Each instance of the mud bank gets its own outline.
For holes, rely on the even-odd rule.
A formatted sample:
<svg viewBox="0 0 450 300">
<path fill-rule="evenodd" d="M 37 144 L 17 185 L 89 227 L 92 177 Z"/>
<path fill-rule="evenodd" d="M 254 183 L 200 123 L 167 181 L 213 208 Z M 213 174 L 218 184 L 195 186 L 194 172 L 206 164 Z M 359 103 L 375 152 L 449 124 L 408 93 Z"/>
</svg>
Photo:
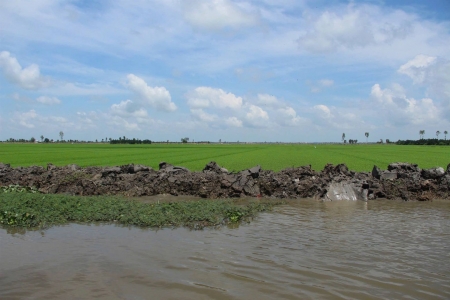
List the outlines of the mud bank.
<svg viewBox="0 0 450 300">
<path fill-rule="evenodd" d="M 8 164 L 0 163 L 0 187 L 12 184 L 35 187 L 42 193 L 80 195 L 120 195 L 133 197 L 163 194 L 195 196 L 206 198 L 262 197 L 271 198 L 321 198 L 325 200 L 371 200 L 379 198 L 426 201 L 438 198 L 443 199 L 450 199 L 450 163 L 446 169 L 436 168 L 421 170 L 416 164 L 402 163 L 391 163 L 385 172 L 374 166 L 372 172 L 350 172 L 345 164 L 333 165 L 329 164 L 320 172 L 312 170 L 310 166 L 290 168 L 277 172 L 263 170 L 258 166 L 236 173 L 232 173 L 213 162 L 208 163 L 201 172 L 192 172 L 185 168 L 175 166 L 162 162 L 159 166 L 159 171 L 147 166 L 131 164 L 113 167 L 90 167 L 82 168 L 74 164 L 60 167 L 49 164 L 44 168 L 39 166 L 11 168 Z"/>
</svg>

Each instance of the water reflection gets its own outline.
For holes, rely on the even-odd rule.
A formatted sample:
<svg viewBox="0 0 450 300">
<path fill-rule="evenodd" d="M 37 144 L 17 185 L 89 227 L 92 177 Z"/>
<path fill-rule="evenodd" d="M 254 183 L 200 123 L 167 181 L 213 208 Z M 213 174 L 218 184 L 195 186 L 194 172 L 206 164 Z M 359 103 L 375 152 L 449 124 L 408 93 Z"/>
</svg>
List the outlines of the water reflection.
<svg viewBox="0 0 450 300">
<path fill-rule="evenodd" d="M 427 203 L 373 201 L 365 202 L 324 202 L 312 200 L 296 200 L 275 208 L 274 213 L 262 213 L 252 223 L 233 228 L 210 229 L 194 231 L 182 228 L 158 230 L 97 224 L 86 225 L 72 224 L 41 231 L 14 231 L 0 230 L 0 299 L 83 299 L 87 298 L 110 299 L 234 299 L 238 298 L 281 299 L 397 299 L 401 298 L 420 299 L 450 299 L 450 268 L 445 262 L 450 260 L 450 202 Z"/>
</svg>

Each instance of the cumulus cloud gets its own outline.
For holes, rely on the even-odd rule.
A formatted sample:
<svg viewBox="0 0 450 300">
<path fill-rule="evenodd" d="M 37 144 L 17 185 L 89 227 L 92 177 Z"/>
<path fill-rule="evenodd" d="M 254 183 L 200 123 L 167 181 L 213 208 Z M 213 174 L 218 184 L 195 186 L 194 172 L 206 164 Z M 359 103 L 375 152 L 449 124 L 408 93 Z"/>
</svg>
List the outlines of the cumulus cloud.
<svg viewBox="0 0 450 300">
<path fill-rule="evenodd" d="M 297 126 L 301 124 L 306 122 L 306 119 L 299 117 L 296 112 L 292 107 L 286 106 L 287 107 L 277 109 L 274 113 L 276 117 L 277 123 L 283 126 Z"/>
<path fill-rule="evenodd" d="M 3 70 L 4 74 L 9 81 L 20 86 L 25 89 L 36 89 L 48 86 L 50 82 L 48 78 L 46 78 L 40 74 L 40 70 L 38 65 L 32 63 L 29 67 L 24 68 L 20 65 L 16 58 L 6 51 L 2 51 L 0 54 L 0 66 Z"/>
<path fill-rule="evenodd" d="M 198 29 L 213 31 L 228 29 L 239 29 L 245 27 L 253 26 L 258 23 L 258 14 L 247 5 L 245 5 L 227 0 L 212 0 L 208 1 L 200 0 L 184 0 L 182 3 L 184 17 L 189 24 Z"/>
<path fill-rule="evenodd" d="M 347 109 L 336 107 L 330 107 L 323 104 L 313 106 L 311 111 L 314 117 L 309 120 L 316 125 L 322 128 L 347 129 L 352 129 L 366 126 L 366 125 L 359 115 L 362 112 L 354 109 Z"/>
<path fill-rule="evenodd" d="M 332 114 L 330 109 L 325 105 L 315 105 L 313 108 L 318 114 L 321 118 L 326 119 L 330 119 L 334 118 L 334 115 Z"/>
<path fill-rule="evenodd" d="M 55 116 L 42 116 L 38 114 L 35 110 L 31 110 L 26 112 L 17 112 L 12 116 L 11 120 L 11 124 L 17 124 L 26 128 L 46 127 L 59 128 L 67 126 L 72 126 L 73 124 L 67 119 L 63 117 Z"/>
<path fill-rule="evenodd" d="M 243 126 L 243 122 L 236 117 L 230 117 L 225 119 L 225 124 L 231 127 L 241 127 Z"/>
<path fill-rule="evenodd" d="M 129 74 L 127 77 L 128 80 L 127 85 L 129 89 L 135 93 L 138 98 L 139 102 L 144 105 L 148 105 L 158 110 L 163 111 L 171 112 L 176 110 L 177 106 L 171 101 L 171 96 L 168 90 L 164 87 L 152 87 L 148 86 L 146 82 L 141 78 L 133 74 Z"/>
<path fill-rule="evenodd" d="M 382 89 L 379 84 L 372 85 L 371 93 L 371 97 L 377 106 L 377 109 L 381 111 L 384 116 L 386 116 L 389 124 L 400 125 L 414 124 L 415 125 L 431 123 L 436 122 L 439 118 L 440 113 L 439 110 L 434 103 L 432 99 L 428 98 L 424 98 L 420 100 L 417 100 L 413 98 L 408 98 L 403 87 L 397 84 L 393 84 L 391 88 Z"/>
<path fill-rule="evenodd" d="M 257 97 L 257 103 L 260 105 L 267 107 L 277 107 L 283 104 L 275 97 L 275 96 L 267 94 L 258 94 Z"/>
<path fill-rule="evenodd" d="M 49 105 L 53 105 L 60 104 L 61 102 L 58 98 L 54 97 L 42 96 L 36 99 L 36 101 L 42 104 Z"/>
<path fill-rule="evenodd" d="M 111 114 L 116 116 L 127 117 L 141 118 L 145 118 L 149 115 L 148 114 L 146 110 L 137 106 L 134 102 L 130 100 L 125 100 L 127 101 L 122 101 L 118 104 L 113 104 L 111 107 Z"/>
<path fill-rule="evenodd" d="M 427 77 L 430 67 L 436 63 L 436 57 L 434 57 L 423 55 L 417 55 L 417 56 L 403 65 L 398 69 L 398 72 L 406 75 L 413 79 L 414 83 L 423 83 Z"/>
<path fill-rule="evenodd" d="M 447 106 L 450 110 L 450 61 L 443 58 L 424 55 L 420 54 L 415 57 L 403 65 L 398 69 L 398 73 L 406 75 L 412 79 L 415 84 L 422 85 L 427 88 L 428 93 L 443 101 L 445 106 Z"/>
<path fill-rule="evenodd" d="M 270 124 L 268 124 L 269 116 L 267 112 L 260 107 L 255 105 L 249 104 L 248 106 L 248 110 L 245 116 L 245 119 L 248 125 L 252 127 L 266 127 Z"/>
<path fill-rule="evenodd" d="M 305 34 L 300 37 L 299 42 L 302 47 L 311 52 L 323 53 L 336 51 L 342 49 L 351 49 L 364 47 L 372 45 L 389 43 L 396 39 L 403 39 L 412 32 L 412 28 L 411 24 L 412 18 L 405 13 L 395 12 L 383 12 L 377 7 L 369 5 L 358 6 L 351 4 L 344 11 L 326 11 L 319 16 L 313 23 L 312 27 Z"/>
<path fill-rule="evenodd" d="M 216 121 L 218 119 L 216 115 L 209 114 L 204 111 L 203 109 L 198 109 L 191 109 L 190 111 L 193 118 L 202 122 L 206 122 L 208 123 Z"/>
<path fill-rule="evenodd" d="M 198 87 L 193 91 L 189 92 L 186 96 L 188 101 L 188 105 L 192 108 L 204 108 L 213 107 L 222 109 L 226 108 L 237 109 L 241 108 L 244 100 L 240 97 L 238 97 L 232 93 L 228 93 L 223 90 L 209 87 Z"/>
<path fill-rule="evenodd" d="M 107 123 L 111 125 L 120 129 L 120 130 L 124 129 L 128 131 L 140 131 L 141 129 L 139 125 L 135 122 L 130 121 L 123 118 L 119 116 L 113 116 L 107 120 Z"/>
</svg>

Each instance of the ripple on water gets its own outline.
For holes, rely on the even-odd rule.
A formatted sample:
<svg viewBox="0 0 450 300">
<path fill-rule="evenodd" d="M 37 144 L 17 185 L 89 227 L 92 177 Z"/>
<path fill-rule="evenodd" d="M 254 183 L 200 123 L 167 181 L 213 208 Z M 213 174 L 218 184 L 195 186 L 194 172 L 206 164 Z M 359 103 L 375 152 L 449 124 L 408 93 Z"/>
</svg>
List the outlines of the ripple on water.
<svg viewBox="0 0 450 300">
<path fill-rule="evenodd" d="M 311 200 L 296 200 L 275 208 L 274 212 L 260 214 L 252 223 L 233 228 L 208 229 L 200 231 L 191 231 L 183 228 L 157 230 L 111 225 L 88 225 L 72 224 L 41 231 L 28 231 L 10 234 L 0 229 L 0 299 L 49 299 L 85 298 L 114 299 L 180 298 L 187 299 L 233 299 L 237 298 L 282 299 L 401 299 L 450 299 L 450 268 L 446 262 L 450 260 L 450 202 L 438 201 L 427 203 L 377 201 L 361 202 L 323 202 Z"/>
</svg>

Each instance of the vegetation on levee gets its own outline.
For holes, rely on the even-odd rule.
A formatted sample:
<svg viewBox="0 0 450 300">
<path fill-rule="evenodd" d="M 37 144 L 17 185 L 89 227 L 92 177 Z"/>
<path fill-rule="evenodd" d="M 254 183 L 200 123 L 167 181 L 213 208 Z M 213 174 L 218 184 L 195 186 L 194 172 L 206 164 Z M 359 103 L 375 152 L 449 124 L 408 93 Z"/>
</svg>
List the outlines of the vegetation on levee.
<svg viewBox="0 0 450 300">
<path fill-rule="evenodd" d="M 150 227 L 170 227 L 185 226 L 198 229 L 208 226 L 212 226 L 229 223 L 237 223 L 248 219 L 259 212 L 271 210 L 273 206 L 282 202 L 267 201 L 263 202 L 257 201 L 249 202 L 244 205 L 240 205 L 234 200 L 204 200 L 163 203 L 146 203 L 115 197 L 85 197 L 61 195 L 47 195 L 36 193 L 20 193 L 16 192 L 0 193 L 0 225 L 10 227 L 45 228 L 54 225 L 64 224 L 68 222 L 116 222 L 120 224 Z"/>
<path fill-rule="evenodd" d="M 417 140 L 400 140 L 395 143 L 398 145 L 435 145 L 446 146 L 450 145 L 450 140 L 443 139 L 445 140 L 439 139 L 421 139 Z"/>
<path fill-rule="evenodd" d="M 231 171 L 239 171 L 259 164 L 263 169 L 278 171 L 288 167 L 310 165 L 316 170 L 322 170 L 327 163 L 337 164 L 345 162 L 350 169 L 356 171 L 370 171 L 375 164 L 384 170 L 391 162 L 405 162 L 416 163 L 422 168 L 429 168 L 437 166 L 445 167 L 449 163 L 448 146 L 407 146 L 388 144 L 357 144 L 353 145 L 335 144 L 192 144 L 194 143 L 135 145 L 88 144 L 50 143 L 30 144 L 0 143 L 0 162 L 9 163 L 14 167 L 35 165 L 46 166 L 48 162 L 60 166 L 74 163 L 83 167 L 90 166 L 107 166 L 122 165 L 132 163 L 150 166 L 157 170 L 159 162 L 164 161 L 172 164 L 186 167 L 192 171 L 201 171 L 209 161 L 214 161 Z"/>
</svg>

